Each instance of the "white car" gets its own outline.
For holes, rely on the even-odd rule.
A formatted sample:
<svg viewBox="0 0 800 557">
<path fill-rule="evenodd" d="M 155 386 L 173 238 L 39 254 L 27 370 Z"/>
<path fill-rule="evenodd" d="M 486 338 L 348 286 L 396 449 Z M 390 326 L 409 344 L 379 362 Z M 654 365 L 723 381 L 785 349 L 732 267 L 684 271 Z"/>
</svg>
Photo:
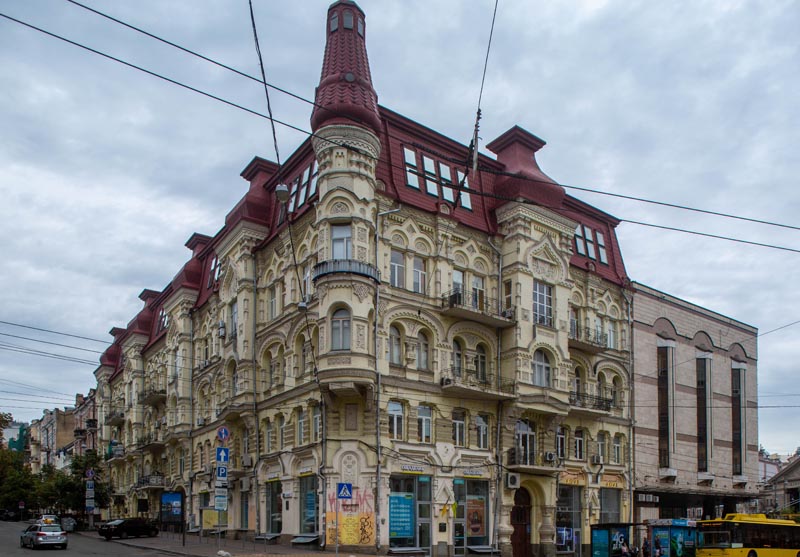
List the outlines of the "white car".
<svg viewBox="0 0 800 557">
<path fill-rule="evenodd" d="M 20 547 L 28 547 L 35 549 L 47 546 L 54 546 L 62 549 L 66 549 L 68 544 L 67 532 L 63 531 L 60 525 L 54 524 L 35 524 L 28 527 L 20 536 Z"/>
</svg>

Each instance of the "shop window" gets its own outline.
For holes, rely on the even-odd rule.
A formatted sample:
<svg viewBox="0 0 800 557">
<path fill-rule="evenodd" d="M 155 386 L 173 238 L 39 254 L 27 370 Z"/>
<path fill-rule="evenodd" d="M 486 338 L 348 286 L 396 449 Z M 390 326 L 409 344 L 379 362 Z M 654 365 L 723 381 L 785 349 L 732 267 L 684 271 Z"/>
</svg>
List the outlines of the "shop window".
<svg viewBox="0 0 800 557">
<path fill-rule="evenodd" d="M 430 476 L 392 475 L 390 479 L 389 510 L 389 548 L 420 548 L 430 555 L 432 535 L 432 489 Z"/>
<path fill-rule="evenodd" d="M 278 534 L 282 532 L 282 511 L 281 507 L 282 495 L 282 486 L 280 481 L 267 482 L 265 489 L 266 493 L 266 509 L 267 513 L 266 520 L 266 533 Z"/>
<path fill-rule="evenodd" d="M 558 492 L 556 520 L 556 553 L 574 553 L 576 550 L 576 540 L 581 529 L 582 488 L 574 486 L 560 485 L 558 488 Z"/>
<path fill-rule="evenodd" d="M 454 478 L 453 483 L 454 498 L 456 503 L 456 510 L 453 527 L 454 551 L 456 555 L 465 555 L 470 552 L 466 549 L 470 546 L 486 546 L 490 543 L 489 536 L 489 523 L 490 519 L 489 506 L 489 481 L 460 478 Z"/>
<path fill-rule="evenodd" d="M 318 525 L 317 512 L 318 508 L 317 495 L 317 476 L 305 476 L 300 478 L 299 486 L 300 502 L 300 534 L 314 534 L 318 532 Z"/>
</svg>

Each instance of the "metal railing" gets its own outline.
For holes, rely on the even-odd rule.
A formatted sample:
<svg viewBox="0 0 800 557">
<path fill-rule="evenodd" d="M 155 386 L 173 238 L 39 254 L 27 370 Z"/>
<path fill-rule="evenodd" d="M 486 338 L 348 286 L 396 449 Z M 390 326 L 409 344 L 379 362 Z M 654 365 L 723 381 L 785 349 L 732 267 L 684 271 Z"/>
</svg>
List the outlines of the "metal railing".
<svg viewBox="0 0 800 557">
<path fill-rule="evenodd" d="M 365 262 L 351 259 L 331 259 L 333 260 L 322 261 L 314 266 L 312 272 L 312 280 L 316 281 L 325 275 L 337 273 L 346 273 L 360 275 L 372 279 L 377 282 L 380 282 L 380 274 L 378 270 L 375 266 Z"/>
<path fill-rule="evenodd" d="M 488 366 L 484 369 L 479 368 L 468 368 L 456 366 L 442 371 L 441 378 L 441 386 L 456 385 L 483 390 L 490 389 L 511 394 L 515 393 L 515 385 L 514 381 L 504 380 L 493 373 L 492 368 Z"/>
<path fill-rule="evenodd" d="M 586 327 L 580 327 L 573 322 L 570 324 L 569 335 L 569 339 L 574 340 L 598 347 L 608 347 L 608 334 L 601 331 L 596 328 Z"/>
<path fill-rule="evenodd" d="M 452 309 L 457 308 L 487 315 L 494 317 L 498 317 L 510 320 L 514 318 L 515 310 L 514 306 L 507 308 L 499 309 L 498 300 L 487 297 L 480 291 L 472 291 L 456 288 L 447 292 L 442 295 L 442 307 Z"/>
<path fill-rule="evenodd" d="M 612 399 L 588 394 L 571 391 L 569 395 L 569 400 L 571 405 L 580 407 L 606 411 L 610 411 L 612 406 Z"/>
<path fill-rule="evenodd" d="M 140 488 L 145 487 L 165 487 L 165 479 L 163 475 L 159 474 L 154 474 L 141 477 L 137 480 L 136 487 Z"/>
</svg>

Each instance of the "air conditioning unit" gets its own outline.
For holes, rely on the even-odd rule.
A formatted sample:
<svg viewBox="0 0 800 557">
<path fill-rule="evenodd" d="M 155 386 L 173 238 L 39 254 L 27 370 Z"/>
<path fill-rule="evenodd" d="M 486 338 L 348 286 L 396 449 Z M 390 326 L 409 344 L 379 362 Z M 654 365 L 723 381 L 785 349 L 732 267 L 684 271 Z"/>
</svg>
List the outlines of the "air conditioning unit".
<svg viewBox="0 0 800 557">
<path fill-rule="evenodd" d="M 600 455 L 592 455 L 591 460 L 592 464 L 598 465 L 602 465 L 603 463 L 603 457 Z"/>
<path fill-rule="evenodd" d="M 551 451 L 547 451 L 545 454 L 545 461 L 548 462 L 554 462 L 556 459 L 556 455 L 555 453 Z"/>
<path fill-rule="evenodd" d="M 252 462 L 252 457 L 248 454 L 244 454 L 246 455 L 242 455 L 241 459 L 242 467 L 251 467 L 253 463 Z"/>
<path fill-rule="evenodd" d="M 511 489 L 515 489 L 519 488 L 521 483 L 520 478 L 520 474 L 516 473 L 506 473 L 506 488 Z"/>
<path fill-rule="evenodd" d="M 452 382 L 451 378 L 447 377 L 442 377 L 440 381 L 441 386 L 443 386 L 450 385 Z"/>
<path fill-rule="evenodd" d="M 502 314 L 503 317 L 509 319 L 513 319 L 514 317 L 514 309 L 512 308 L 505 308 L 507 309 L 503 309 Z"/>
<path fill-rule="evenodd" d="M 197 418 L 196 423 L 198 427 L 201 427 L 205 425 L 205 418 L 201 417 L 199 418 Z"/>
</svg>

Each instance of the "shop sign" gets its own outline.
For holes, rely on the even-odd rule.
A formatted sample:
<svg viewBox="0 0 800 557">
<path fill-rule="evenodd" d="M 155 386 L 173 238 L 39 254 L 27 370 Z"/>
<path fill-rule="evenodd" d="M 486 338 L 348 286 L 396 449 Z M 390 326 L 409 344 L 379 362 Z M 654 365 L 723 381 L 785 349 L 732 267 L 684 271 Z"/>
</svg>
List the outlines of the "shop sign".
<svg viewBox="0 0 800 557">
<path fill-rule="evenodd" d="M 483 470 L 477 469 L 465 469 L 463 472 L 463 477 L 468 478 L 482 478 L 483 476 Z"/>
<path fill-rule="evenodd" d="M 277 472 L 273 472 L 275 473 L 270 473 L 267 477 L 267 481 L 278 481 L 280 478 L 280 474 Z"/>
<path fill-rule="evenodd" d="M 423 474 L 425 471 L 425 467 L 421 465 L 410 465 L 406 464 L 401 466 L 401 471 L 406 473 L 417 474 Z"/>
<path fill-rule="evenodd" d="M 314 470 L 310 467 L 299 468 L 298 475 L 301 476 L 305 476 L 312 475 Z"/>
</svg>

